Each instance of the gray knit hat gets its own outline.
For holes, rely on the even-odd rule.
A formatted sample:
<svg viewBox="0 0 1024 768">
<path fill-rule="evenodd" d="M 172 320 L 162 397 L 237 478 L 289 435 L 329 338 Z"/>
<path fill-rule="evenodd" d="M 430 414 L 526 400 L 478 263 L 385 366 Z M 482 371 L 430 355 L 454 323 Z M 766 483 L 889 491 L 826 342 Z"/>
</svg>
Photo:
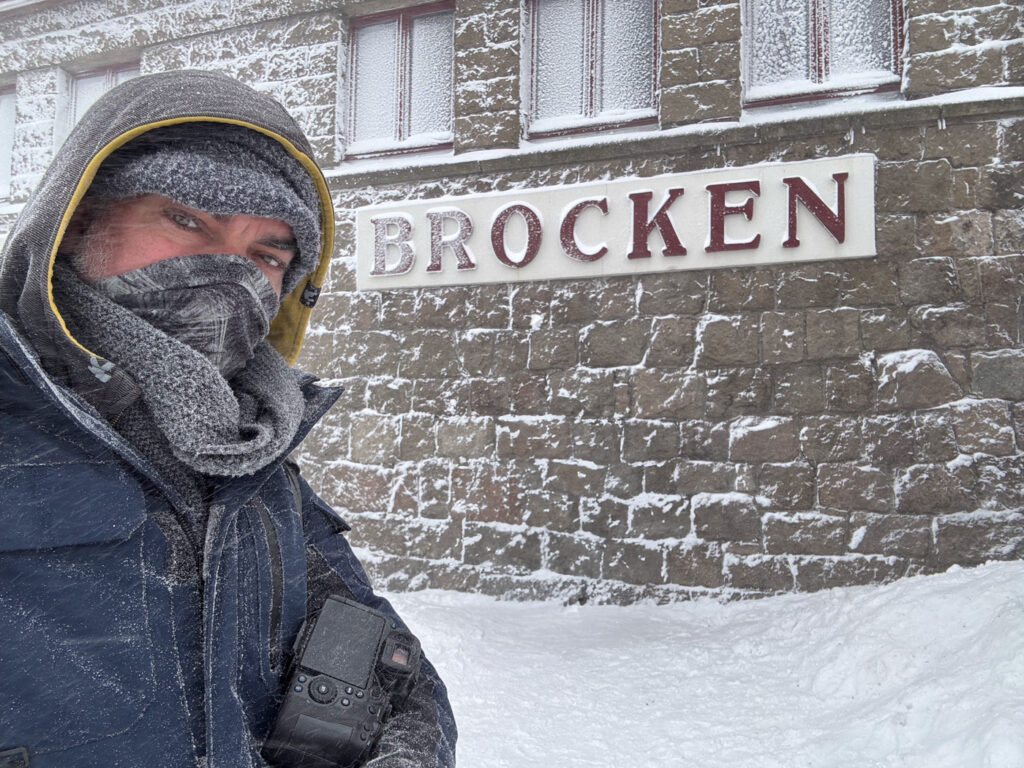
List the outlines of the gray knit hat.
<svg viewBox="0 0 1024 768">
<path fill-rule="evenodd" d="M 290 293 L 303 277 L 315 269 L 319 256 L 321 237 L 318 193 L 308 171 L 275 140 L 261 133 L 241 126 L 209 122 L 193 122 L 152 130 L 121 147 L 102 163 L 87 193 L 92 196 L 119 199 L 147 194 L 159 194 L 193 208 L 215 214 L 241 214 L 278 219 L 291 227 L 299 250 L 283 278 L 282 297 Z"/>
</svg>

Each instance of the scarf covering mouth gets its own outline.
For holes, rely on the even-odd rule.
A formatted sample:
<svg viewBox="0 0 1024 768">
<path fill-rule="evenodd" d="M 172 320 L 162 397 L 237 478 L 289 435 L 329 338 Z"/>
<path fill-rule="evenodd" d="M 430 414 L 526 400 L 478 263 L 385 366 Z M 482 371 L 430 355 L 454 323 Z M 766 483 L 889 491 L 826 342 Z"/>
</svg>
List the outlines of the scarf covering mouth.
<svg viewBox="0 0 1024 768">
<path fill-rule="evenodd" d="M 300 385 L 305 375 L 293 370 L 267 341 L 258 341 L 246 365 L 229 382 L 204 355 L 151 324 L 81 280 L 70 265 L 59 259 L 54 266 L 54 294 L 74 333 L 113 364 L 105 376 L 127 375 L 134 381 L 148 418 L 131 420 L 135 425 L 125 437 L 158 465 L 166 467 L 168 457 L 161 456 L 161 445 L 168 445 L 174 461 L 201 475 L 240 476 L 254 473 L 282 455 L 296 435 L 306 408 Z"/>
<path fill-rule="evenodd" d="M 279 307 L 278 295 L 258 267 L 247 257 L 229 254 L 199 254 L 164 259 L 124 273 L 96 281 L 92 285 L 97 291 L 171 337 L 189 346 L 209 359 L 226 379 L 230 379 L 244 367 L 256 346 L 266 335 Z"/>
</svg>

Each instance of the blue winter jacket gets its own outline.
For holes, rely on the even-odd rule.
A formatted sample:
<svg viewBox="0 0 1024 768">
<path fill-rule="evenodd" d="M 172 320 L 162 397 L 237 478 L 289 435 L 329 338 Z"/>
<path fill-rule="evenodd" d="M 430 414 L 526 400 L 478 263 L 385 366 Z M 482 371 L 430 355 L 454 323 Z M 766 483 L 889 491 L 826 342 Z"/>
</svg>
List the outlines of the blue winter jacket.
<svg viewBox="0 0 1024 768">
<path fill-rule="evenodd" d="M 213 490 L 205 541 L 195 541 L 177 520 L 184 503 L 153 466 L 113 429 L 105 418 L 72 388 L 59 384 L 40 360 L 69 356 L 68 334 L 56 321 L 46 266 L 55 254 L 64 214 L 73 207 L 97 162 L 136 127 L 180 118 L 167 114 L 168 91 L 191 94 L 189 103 L 176 105 L 179 117 L 199 114 L 253 125 L 287 141 L 308 158 L 308 146 L 295 125 L 262 103 L 244 104 L 250 93 L 205 72 L 159 76 L 119 97 L 134 110 L 132 120 L 103 116 L 68 141 L 88 149 L 64 156 L 75 168 L 50 172 L 9 239 L 0 268 L 0 562 L 0 767 L 9 768 L 247 768 L 266 765 L 258 753 L 277 710 L 290 649 L 304 619 L 326 594 L 341 593 L 395 616 L 388 602 L 376 596 L 343 534 L 348 526 L 283 462 L 288 453 L 254 475 L 218 481 Z M 405 707 L 389 719 L 372 765 L 382 768 L 440 768 L 454 765 L 455 727 L 444 686 L 426 661 Z M 294 342 L 282 352 L 293 359 L 323 269 L 289 298 L 294 322 L 276 336 Z M 290 451 L 338 397 L 338 390 L 306 385 L 307 413 Z"/>
</svg>

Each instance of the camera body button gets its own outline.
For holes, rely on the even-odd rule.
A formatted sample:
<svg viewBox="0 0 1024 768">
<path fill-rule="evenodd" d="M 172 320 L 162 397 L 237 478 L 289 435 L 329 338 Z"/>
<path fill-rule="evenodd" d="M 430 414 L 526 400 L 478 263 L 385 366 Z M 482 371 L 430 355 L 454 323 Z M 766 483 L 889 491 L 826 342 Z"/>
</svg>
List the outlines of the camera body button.
<svg viewBox="0 0 1024 768">
<path fill-rule="evenodd" d="M 336 686 L 332 680 L 326 677 L 319 677 L 311 681 L 308 687 L 309 696 L 318 703 L 325 704 L 331 703 L 337 696 L 338 691 Z"/>
</svg>

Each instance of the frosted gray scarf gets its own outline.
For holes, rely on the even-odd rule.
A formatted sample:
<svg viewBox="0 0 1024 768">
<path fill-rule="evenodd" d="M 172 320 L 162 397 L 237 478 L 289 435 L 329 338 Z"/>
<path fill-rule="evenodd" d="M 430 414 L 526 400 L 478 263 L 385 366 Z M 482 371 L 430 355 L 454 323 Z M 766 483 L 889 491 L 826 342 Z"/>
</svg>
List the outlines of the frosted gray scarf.
<svg viewBox="0 0 1024 768">
<path fill-rule="evenodd" d="M 160 466 L 166 464 L 146 448 L 165 443 L 176 461 L 203 475 L 234 476 L 248 475 L 271 463 L 288 448 L 297 431 L 306 405 L 300 389 L 300 377 L 266 341 L 258 342 L 243 369 L 228 382 L 213 363 L 202 354 L 155 327 L 82 281 L 70 266 L 58 259 L 54 269 L 54 294 L 73 334 L 81 343 L 124 369 L 136 382 L 154 434 L 147 436 L 137 417 L 127 420 L 134 425 L 126 437 Z"/>
</svg>

